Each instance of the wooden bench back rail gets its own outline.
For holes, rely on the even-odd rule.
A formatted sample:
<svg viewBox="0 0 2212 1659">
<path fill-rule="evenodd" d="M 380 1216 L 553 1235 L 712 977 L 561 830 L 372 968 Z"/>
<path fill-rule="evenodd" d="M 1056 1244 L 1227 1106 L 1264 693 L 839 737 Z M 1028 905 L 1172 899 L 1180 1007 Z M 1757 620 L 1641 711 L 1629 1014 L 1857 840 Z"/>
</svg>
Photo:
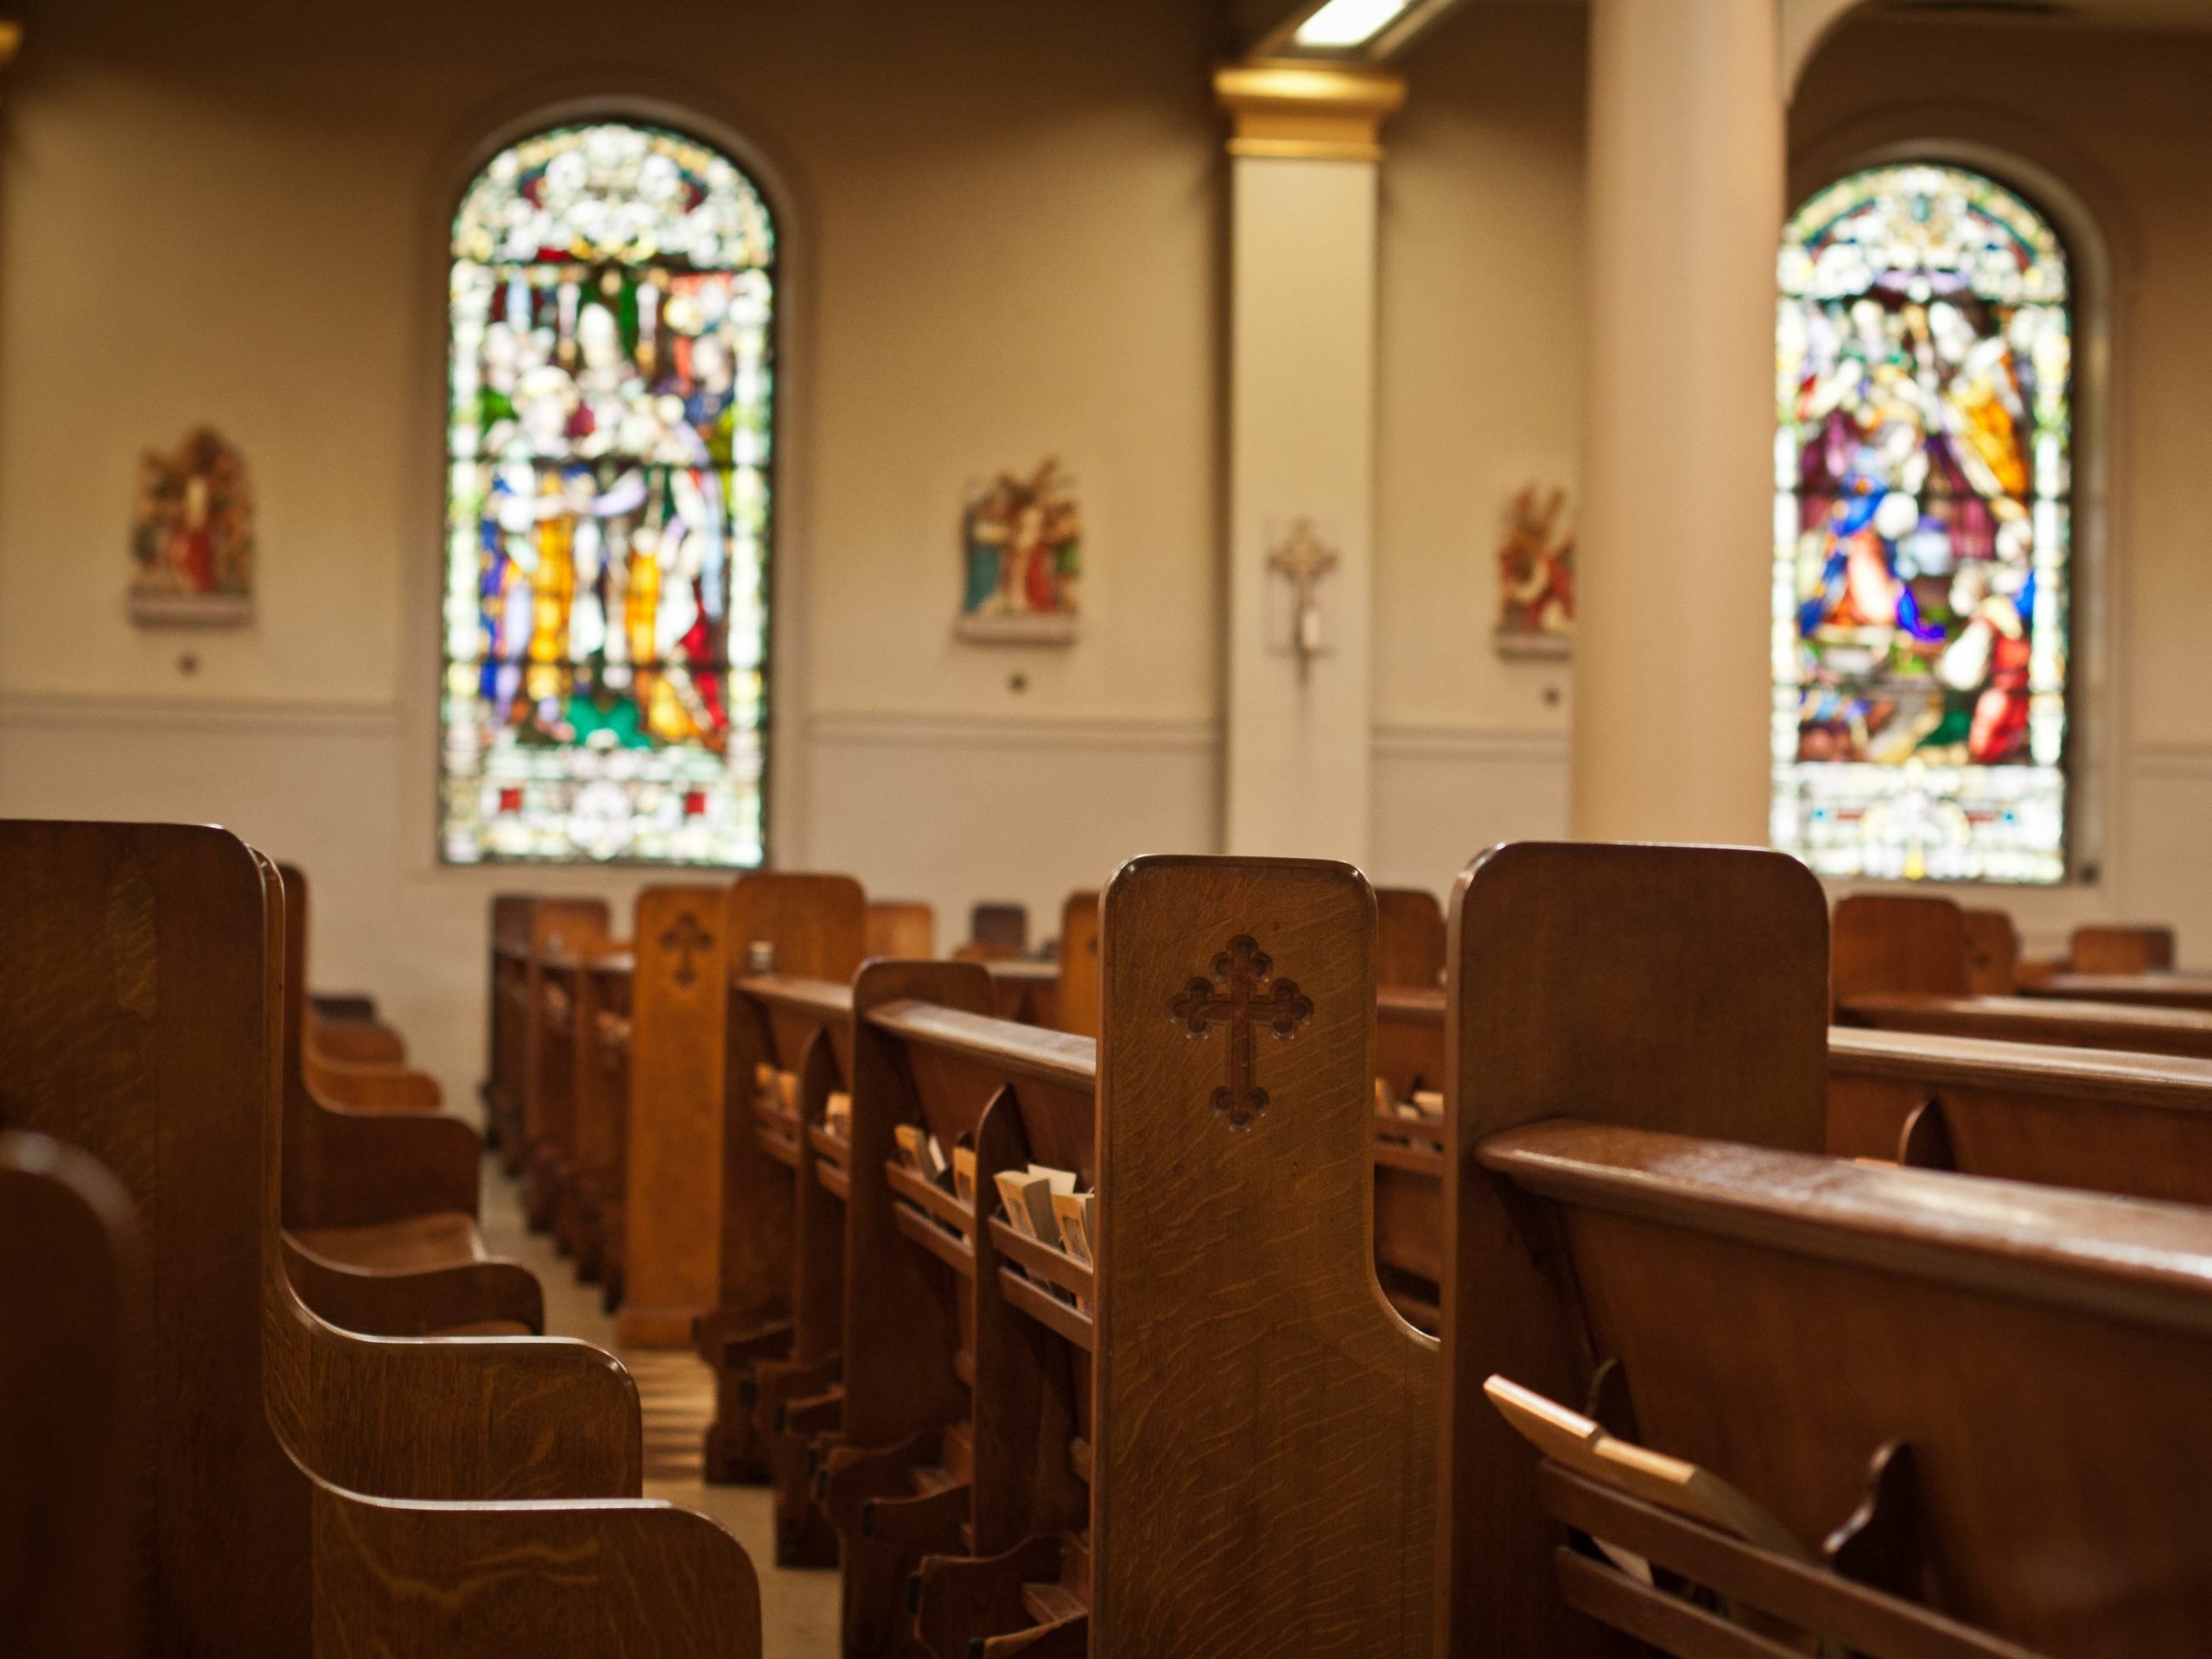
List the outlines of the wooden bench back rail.
<svg viewBox="0 0 2212 1659">
<path fill-rule="evenodd" d="M 2133 1006 L 2037 997 L 1970 997 L 1907 993 L 1857 995 L 1838 1006 L 1838 1023 L 1885 1030 L 2181 1056 L 2212 1057 L 2212 1014 L 2187 1009 Z"/>
<path fill-rule="evenodd" d="M 2032 985 L 2019 987 L 2021 995 L 2212 1012 L 2212 976 L 2168 971 L 2082 973 L 2071 971 L 2053 974 Z"/>
<path fill-rule="evenodd" d="M 1834 1155 L 1879 1159 L 2004 1179 L 2168 1201 L 2212 1205 L 2212 1060 L 1838 1027 L 1830 1032 L 1829 1152 Z"/>
<path fill-rule="evenodd" d="M 1105 892 L 1103 924 L 1103 1024 L 1098 1051 L 1096 1440 L 1090 1560 L 1093 1653 L 1118 1656 L 1325 1652 L 1427 1655 L 1432 1638 L 1437 1347 L 1391 1310 L 1375 1281 L 1370 1215 L 1376 1015 L 1376 899 L 1350 866 L 1296 861 L 1160 857 L 1126 864 Z"/>
<path fill-rule="evenodd" d="M 1819 884 L 1796 860 L 1762 851 L 1666 846 L 1518 843 L 1491 849 L 1462 874 L 1452 900 L 1447 1000 L 1446 1199 L 1451 1218 L 1442 1311 L 1446 1365 L 1440 1530 L 1440 1654 L 1571 1654 L 1575 1632 L 1548 1599 L 1530 1609 L 1522 1587 L 1550 1574 L 1548 1541 L 1522 1528 L 1525 1478 L 1500 1486 L 1495 1473 L 1520 1443 L 1484 1398 L 1484 1382 L 1495 1373 L 1569 1404 L 1583 1400 L 1588 1362 L 1580 1332 L 1560 1311 L 1548 1261 L 1528 1254 L 1511 1196 L 1475 1161 L 1473 1148 L 1493 1133 L 1567 1113 L 1623 1126 L 1662 1128 L 1812 1153 L 1824 1145 L 1828 944 L 1826 904 Z"/>
<path fill-rule="evenodd" d="M 2212 1639 L 2212 1535 L 2202 1495 L 2212 1476 L 2212 1433 L 2201 1408 L 2212 1373 L 2212 1228 L 2196 1209 L 1835 1160 L 1612 1126 L 1556 1120 L 1491 1135 L 1475 1149 L 1481 1168 L 1530 1199 L 1522 1247 L 1558 1240 L 1572 1266 L 1554 1281 L 1596 1356 L 1618 1368 L 1608 1397 L 1615 1432 L 1713 1471 L 1812 1548 L 1866 1503 L 1877 1453 L 1910 1447 L 1910 1485 L 1874 1494 L 1882 1537 L 1866 1540 L 1883 1594 L 1864 1593 L 1764 1605 L 1872 1655 L 1989 1651 L 1936 1639 L 1935 1612 L 2037 1652 L 2087 1656 L 2196 1651 Z M 1527 1494 L 1525 1451 L 1489 1470 L 1533 1551 L 1554 1541 Z"/>
<path fill-rule="evenodd" d="M 867 957 L 898 959 L 929 959 L 936 955 L 933 906 L 920 901 L 870 900 L 867 908 L 864 950 Z"/>
<path fill-rule="evenodd" d="M 358 1338 L 316 1319 L 291 1293 L 278 1245 L 285 919 L 275 869 L 226 832 L 197 826 L 0 823 L 0 1122 L 68 1138 L 114 1170 L 145 1220 L 151 1332 L 127 1375 L 145 1440 L 131 1495 L 143 1552 L 137 1578 L 156 1624 L 140 1651 L 301 1655 L 359 1648 L 467 1655 L 531 1649 L 557 1655 L 670 1651 L 679 1630 L 693 1652 L 758 1653 L 758 1594 L 743 1551 L 710 1521 L 654 1504 L 580 1506 L 517 1501 L 636 1491 L 642 1464 L 633 1388 L 613 1358 L 579 1343 L 537 1340 L 412 1341 Z"/>
<path fill-rule="evenodd" d="M 0 1257 L 12 1265 L 0 1279 L 0 1623 L 13 1651 L 54 1659 L 125 1659 L 141 1620 L 129 1485 L 140 1465 L 135 1420 L 126 1410 L 125 1363 L 139 1353 L 149 1314 L 137 1219 L 128 1195 L 108 1172 L 86 1154 L 44 1136 L 0 1132 Z"/>
</svg>

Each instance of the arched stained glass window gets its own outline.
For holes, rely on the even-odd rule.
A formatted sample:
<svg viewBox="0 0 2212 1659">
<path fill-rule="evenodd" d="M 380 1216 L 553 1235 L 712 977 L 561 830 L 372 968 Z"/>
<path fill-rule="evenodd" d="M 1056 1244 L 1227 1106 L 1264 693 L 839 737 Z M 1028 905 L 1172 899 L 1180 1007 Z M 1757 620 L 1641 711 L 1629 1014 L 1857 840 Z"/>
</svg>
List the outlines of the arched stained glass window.
<svg viewBox="0 0 2212 1659">
<path fill-rule="evenodd" d="M 763 860 L 767 576 L 774 360 L 774 226 L 760 193 L 730 158 L 689 136 L 649 125 L 604 121 L 543 131 L 499 152 L 467 188 L 452 226 L 440 840 L 447 861 L 593 860 L 751 866 Z"/>
<path fill-rule="evenodd" d="M 1859 171 L 1813 195 L 1787 225 L 1780 250 L 1772 657 L 1774 682 L 1772 841 L 1828 876 L 2056 882 L 2066 874 L 2071 325 L 2069 259 L 2053 226 L 2026 200 L 1994 180 L 1955 166 L 1913 163 Z"/>
</svg>

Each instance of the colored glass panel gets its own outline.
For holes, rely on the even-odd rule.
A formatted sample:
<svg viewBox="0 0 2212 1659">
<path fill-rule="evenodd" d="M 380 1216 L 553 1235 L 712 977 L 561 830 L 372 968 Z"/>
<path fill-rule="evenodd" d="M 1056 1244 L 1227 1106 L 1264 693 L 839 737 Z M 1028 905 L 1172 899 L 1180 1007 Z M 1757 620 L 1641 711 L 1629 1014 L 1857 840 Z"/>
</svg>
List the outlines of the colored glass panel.
<svg viewBox="0 0 2212 1659">
<path fill-rule="evenodd" d="M 2066 875 L 2071 324 L 2068 257 L 2050 223 L 1995 180 L 1954 166 L 1911 163 L 1862 170 L 1814 194 L 1789 221 L 1780 249 L 1772 626 L 1772 842 L 1827 876 L 2057 882 Z"/>
<path fill-rule="evenodd" d="M 728 157 L 687 136 L 652 126 L 611 122 L 555 128 L 496 156 L 468 188 L 452 226 L 440 848 L 446 861 L 611 861 L 754 866 L 763 860 L 768 559 L 774 365 L 774 230 L 761 194 Z"/>
</svg>

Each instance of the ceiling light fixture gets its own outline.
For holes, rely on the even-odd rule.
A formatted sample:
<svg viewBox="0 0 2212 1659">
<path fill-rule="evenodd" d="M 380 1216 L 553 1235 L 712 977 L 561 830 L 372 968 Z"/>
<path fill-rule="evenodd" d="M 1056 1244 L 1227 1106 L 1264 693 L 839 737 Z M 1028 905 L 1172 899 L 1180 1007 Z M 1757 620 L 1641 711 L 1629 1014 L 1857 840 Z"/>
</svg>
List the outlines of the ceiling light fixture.
<svg viewBox="0 0 2212 1659">
<path fill-rule="evenodd" d="M 1363 45 L 1386 29 L 1407 10 L 1412 0 L 1328 0 L 1298 26 L 1292 39 L 1298 47 L 1314 49 L 1346 49 Z"/>
</svg>

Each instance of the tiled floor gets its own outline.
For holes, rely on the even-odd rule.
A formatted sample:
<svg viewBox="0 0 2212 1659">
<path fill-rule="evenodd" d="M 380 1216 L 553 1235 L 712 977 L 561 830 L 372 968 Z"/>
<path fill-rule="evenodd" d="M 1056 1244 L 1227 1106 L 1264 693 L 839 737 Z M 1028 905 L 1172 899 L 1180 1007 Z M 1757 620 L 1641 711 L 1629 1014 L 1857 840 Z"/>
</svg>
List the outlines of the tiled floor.
<svg viewBox="0 0 2212 1659">
<path fill-rule="evenodd" d="M 760 1582 L 766 1659 L 827 1659 L 837 1650 L 838 1590 L 835 1570 L 779 1569 L 773 1565 L 771 1497 L 764 1487 L 708 1486 L 701 1478 L 702 1435 L 712 1414 L 711 1378 L 706 1366 L 690 1351 L 617 1351 L 612 1319 L 601 1311 L 598 1288 L 577 1284 L 572 1267 L 546 1237 L 526 1231 L 517 1188 L 493 1160 L 486 1160 L 482 1222 L 487 1242 L 497 1253 L 522 1261 L 537 1274 L 544 1289 L 548 1333 L 580 1338 L 617 1351 L 637 1382 L 641 1398 L 645 1448 L 645 1495 L 712 1515 L 739 1538 L 751 1554 Z"/>
</svg>

